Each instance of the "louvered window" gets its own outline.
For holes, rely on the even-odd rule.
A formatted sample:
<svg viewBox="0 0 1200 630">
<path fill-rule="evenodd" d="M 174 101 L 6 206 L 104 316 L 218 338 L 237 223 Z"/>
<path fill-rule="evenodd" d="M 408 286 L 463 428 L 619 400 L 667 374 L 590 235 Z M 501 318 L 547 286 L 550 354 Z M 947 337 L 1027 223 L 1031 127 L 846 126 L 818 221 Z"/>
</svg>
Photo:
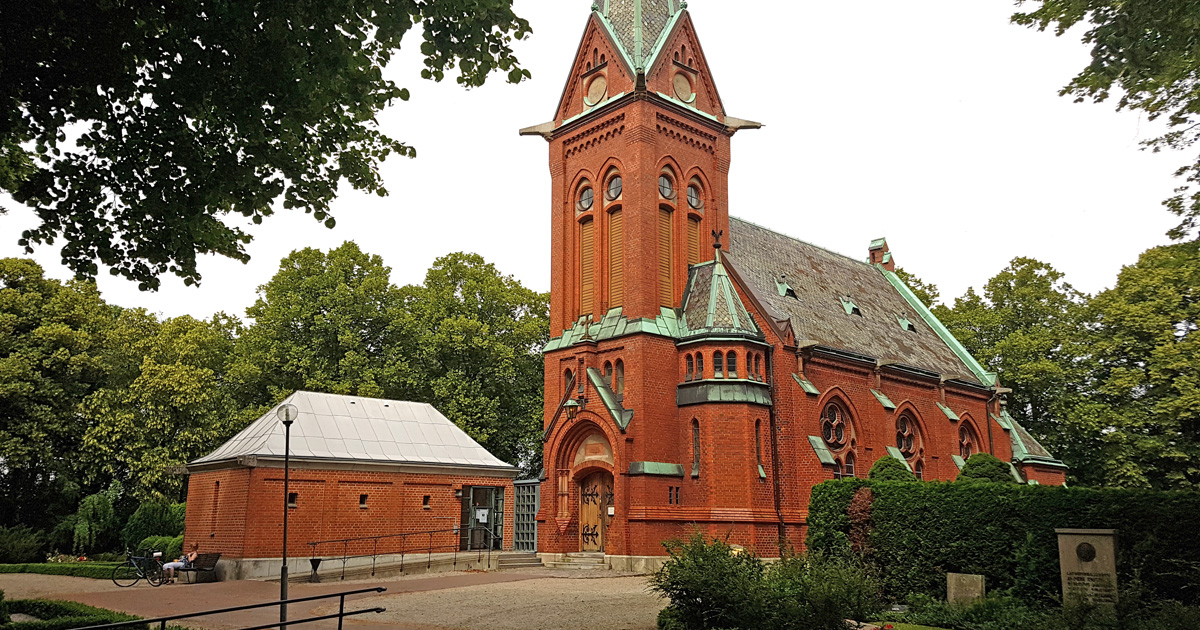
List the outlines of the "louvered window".
<svg viewBox="0 0 1200 630">
<path fill-rule="evenodd" d="M 589 220 L 581 224 L 580 253 L 580 315 L 591 315 L 594 311 L 594 222 Z"/>
<path fill-rule="evenodd" d="M 610 213 L 609 225 L 609 308 L 615 308 L 623 305 L 624 291 L 624 255 L 623 218 L 621 210 Z"/>
<path fill-rule="evenodd" d="M 658 280 L 659 302 L 661 306 L 670 308 L 674 306 L 672 276 L 672 211 L 660 208 L 658 227 Z"/>
<path fill-rule="evenodd" d="M 689 265 L 699 264 L 701 260 L 700 220 L 689 218 L 688 223 L 688 247 Z"/>
</svg>

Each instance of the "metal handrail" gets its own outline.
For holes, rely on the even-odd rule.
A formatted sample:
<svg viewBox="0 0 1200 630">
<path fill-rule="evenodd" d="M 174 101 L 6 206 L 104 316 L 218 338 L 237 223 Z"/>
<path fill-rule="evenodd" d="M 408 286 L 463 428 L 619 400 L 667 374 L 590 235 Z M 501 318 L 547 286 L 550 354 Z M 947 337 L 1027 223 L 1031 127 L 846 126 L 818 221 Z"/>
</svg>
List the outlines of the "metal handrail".
<svg viewBox="0 0 1200 630">
<path fill-rule="evenodd" d="M 153 624 L 159 624 L 160 629 L 165 630 L 167 622 L 219 614 L 279 606 L 338 597 L 340 600 L 338 613 L 305 619 L 277 622 L 241 629 L 244 630 L 264 630 L 268 628 L 282 628 L 294 625 L 337 618 L 339 620 L 338 627 L 341 630 L 343 617 L 369 613 L 382 613 L 387 609 L 380 607 L 345 612 L 345 598 L 348 596 L 369 593 L 381 593 L 387 591 L 384 586 L 324 595 L 320 595 L 277 601 L 218 609 L 147 619 L 98 625 L 82 628 L 78 630 L 111 630 Z"/>
<path fill-rule="evenodd" d="M 330 555 L 329 560 L 340 560 L 342 564 L 341 579 L 344 581 L 348 560 L 371 557 L 371 575 L 375 577 L 379 556 L 400 555 L 400 571 L 404 574 L 407 556 L 423 553 L 427 555 L 427 568 L 432 567 L 432 553 L 436 550 L 453 551 L 453 567 L 457 567 L 458 554 L 461 544 L 460 535 L 465 528 L 469 542 L 473 532 L 479 531 L 485 533 L 487 558 L 489 566 L 495 537 L 490 527 L 477 527 L 430 530 L 424 531 L 308 542 L 312 552 L 310 560 L 312 567 L 310 582 L 319 582 L 318 567 L 323 560 L 318 553 L 319 545 L 341 544 L 343 548 L 341 555 Z M 399 551 L 379 551 L 379 541 L 400 538 Z M 428 536 L 427 546 L 408 550 L 407 539 L 413 536 Z M 371 552 L 351 554 L 349 550 L 351 543 L 364 543 L 371 542 Z M 434 534 L 454 533 L 454 542 L 434 545 Z M 485 549 L 466 549 L 477 552 L 477 561 L 482 561 Z"/>
</svg>

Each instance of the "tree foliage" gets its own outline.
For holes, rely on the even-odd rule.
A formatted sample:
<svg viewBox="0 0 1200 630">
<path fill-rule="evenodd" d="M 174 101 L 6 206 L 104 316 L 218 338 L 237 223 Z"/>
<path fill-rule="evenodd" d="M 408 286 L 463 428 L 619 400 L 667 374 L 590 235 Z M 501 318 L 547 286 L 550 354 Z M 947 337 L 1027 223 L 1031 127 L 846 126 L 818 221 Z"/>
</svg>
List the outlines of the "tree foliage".
<svg viewBox="0 0 1200 630">
<path fill-rule="evenodd" d="M 992 455 L 985 453 L 977 453 L 970 456 L 954 481 L 964 483 L 1015 483 L 1016 481 L 1011 473 L 1010 464 L 1004 462 Z"/>
<path fill-rule="evenodd" d="M 934 284 L 926 282 L 902 268 L 897 267 L 895 271 L 897 275 L 921 301 L 921 302 L 931 309 L 939 302 L 940 294 L 938 287 Z"/>
<path fill-rule="evenodd" d="M 905 464 L 893 457 L 886 455 L 877 460 L 872 466 L 869 472 L 869 479 L 876 481 L 917 481 L 915 474 L 909 470 Z"/>
<path fill-rule="evenodd" d="M 423 78 L 441 81 L 449 71 L 467 88 L 482 85 L 490 73 L 501 70 L 514 83 L 530 76 L 513 55 L 511 44 L 530 33 L 529 23 L 512 12 L 512 0 L 365 0 L 300 0 L 283 3 L 229 3 L 210 0 L 119 2 L 40 2 L 7 2 L 0 6 L 0 176 L 0 188 L 34 209 L 42 224 L 22 234 L 20 244 L 27 246 L 63 239 L 62 260 L 80 277 L 96 276 L 99 262 L 147 289 L 157 288 L 160 274 L 171 272 L 190 284 L 200 281 L 196 255 L 211 253 L 245 261 L 250 234 L 227 219 L 245 216 L 256 224 L 273 213 L 277 199 L 333 227 L 329 205 L 341 185 L 386 195 L 377 167 L 391 154 L 415 156 L 414 149 L 378 130 L 377 114 L 395 100 L 407 100 L 410 94 L 381 73 L 413 26 L 422 26 Z"/>
<path fill-rule="evenodd" d="M 1016 0 L 1018 6 L 1033 5 L 1032 10 L 1013 15 L 1013 22 L 1043 30 L 1052 27 L 1059 37 L 1079 23 L 1087 24 L 1082 40 L 1091 47 L 1091 62 L 1061 90 L 1061 94 L 1074 96 L 1077 101 L 1089 100 L 1100 102 L 1117 93 L 1117 110 L 1128 109 L 1145 112 L 1150 120 L 1165 119 L 1168 132 L 1144 142 L 1143 146 L 1156 152 L 1165 149 L 1185 150 L 1193 147 L 1200 138 L 1200 58 L 1196 53 L 1196 34 L 1200 16 L 1200 4 L 1194 0 Z M 1175 172 L 1186 181 L 1165 204 L 1170 211 L 1182 217 L 1182 222 L 1169 233 L 1179 240 L 1200 226 L 1200 161 L 1199 157 Z"/>
</svg>

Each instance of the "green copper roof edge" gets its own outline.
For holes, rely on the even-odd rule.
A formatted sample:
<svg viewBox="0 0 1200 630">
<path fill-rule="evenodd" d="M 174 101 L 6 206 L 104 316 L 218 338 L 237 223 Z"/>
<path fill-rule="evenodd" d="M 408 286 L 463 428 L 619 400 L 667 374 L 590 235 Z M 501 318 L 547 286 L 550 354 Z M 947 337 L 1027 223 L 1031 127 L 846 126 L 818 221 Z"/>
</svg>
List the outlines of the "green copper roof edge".
<svg viewBox="0 0 1200 630">
<path fill-rule="evenodd" d="M 610 416 L 618 426 L 623 434 L 634 416 L 632 410 L 626 410 L 616 399 L 616 395 L 609 387 L 598 369 L 590 367 L 586 369 L 589 380 L 598 393 Z"/>
<path fill-rule="evenodd" d="M 954 421 L 959 421 L 960 417 L 952 410 L 948 407 L 940 402 L 935 403 L 939 409 L 944 413 L 949 420 Z"/>
<path fill-rule="evenodd" d="M 724 272 L 724 267 L 720 266 L 714 272 L 715 276 L 719 271 L 725 278 L 721 288 L 726 301 L 726 306 L 729 311 L 735 327 L 740 329 L 744 328 L 737 313 L 737 310 L 734 303 L 734 297 L 731 285 L 727 273 Z M 738 300 L 740 303 L 740 296 Z"/>
<path fill-rule="evenodd" d="M 596 13 L 601 23 L 604 26 L 611 43 L 621 56 L 626 65 L 627 70 L 636 81 L 636 66 L 633 59 L 629 55 L 616 32 L 614 27 L 608 17 L 603 13 Z"/>
<path fill-rule="evenodd" d="M 996 383 L 996 375 L 985 370 L 982 366 L 938 319 L 920 299 L 916 297 L 899 276 L 877 264 L 876 268 L 900 294 L 952 351 L 972 372 L 985 385 L 993 387 Z"/>
<path fill-rule="evenodd" d="M 678 337 L 677 346 L 681 346 L 705 342 L 730 342 L 749 343 L 769 348 L 771 344 L 765 343 L 761 334 L 754 334 L 723 329 L 712 331 L 705 331 L 693 332 L 689 330 L 684 336 Z"/>
<path fill-rule="evenodd" d="M 820 395 L 820 390 L 816 386 L 806 379 L 801 378 L 798 374 L 793 373 L 792 375 L 794 379 L 806 393 L 813 395 Z"/>
<path fill-rule="evenodd" d="M 897 408 L 895 404 L 883 393 L 875 389 L 870 389 L 870 391 L 885 409 L 892 410 Z"/>
<path fill-rule="evenodd" d="M 965 467 L 965 460 L 959 455 L 951 455 L 952 459 L 955 464 L 960 471 Z"/>
<path fill-rule="evenodd" d="M 709 119 L 718 124 L 723 124 L 717 117 L 701 110 L 690 104 L 656 91 L 655 94 L 660 97 L 670 102 L 686 109 L 705 118 Z"/>
<path fill-rule="evenodd" d="M 809 442 L 821 463 L 827 465 L 831 465 L 836 463 L 832 454 L 828 449 L 823 440 L 817 436 L 808 436 Z"/>
<path fill-rule="evenodd" d="M 569 118 L 565 119 L 556 131 L 563 128 L 569 124 L 608 107 L 626 94 L 624 91 L 608 98 L 600 104 Z"/>
<path fill-rule="evenodd" d="M 642 475 L 673 476 L 684 477 L 684 467 L 680 464 L 665 463 L 661 462 L 637 461 L 629 463 L 629 475 L 634 476 Z"/>
<path fill-rule="evenodd" d="M 914 472 L 910 464 L 896 446 L 888 446 L 887 451 L 890 456 L 904 464 L 904 465 L 909 472 Z"/>
</svg>

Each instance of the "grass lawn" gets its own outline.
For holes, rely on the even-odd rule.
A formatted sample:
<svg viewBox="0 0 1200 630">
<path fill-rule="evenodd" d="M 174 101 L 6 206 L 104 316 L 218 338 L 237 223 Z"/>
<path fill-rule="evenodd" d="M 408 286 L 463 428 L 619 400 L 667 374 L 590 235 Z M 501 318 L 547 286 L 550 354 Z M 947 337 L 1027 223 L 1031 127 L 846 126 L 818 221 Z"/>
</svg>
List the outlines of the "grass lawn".
<svg viewBox="0 0 1200 630">
<path fill-rule="evenodd" d="M 943 629 L 927 626 L 907 624 L 895 622 L 890 622 L 894 630 L 943 630 Z M 874 625 L 880 626 L 882 628 L 889 622 L 870 622 Z"/>
</svg>

